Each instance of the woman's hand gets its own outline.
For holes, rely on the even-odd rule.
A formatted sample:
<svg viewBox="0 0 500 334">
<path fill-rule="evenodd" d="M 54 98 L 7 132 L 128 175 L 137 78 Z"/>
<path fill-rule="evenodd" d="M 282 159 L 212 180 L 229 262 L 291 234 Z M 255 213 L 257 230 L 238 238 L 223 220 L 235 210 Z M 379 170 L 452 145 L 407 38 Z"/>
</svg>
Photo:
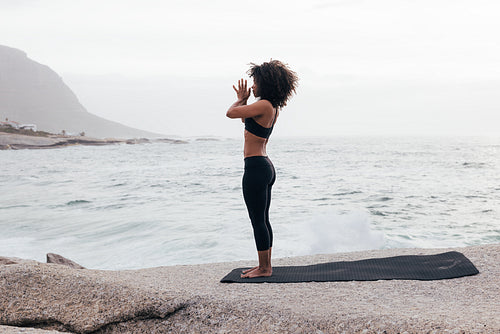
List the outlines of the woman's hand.
<svg viewBox="0 0 500 334">
<path fill-rule="evenodd" d="M 233 88 L 236 92 L 238 100 L 231 105 L 225 115 L 230 118 L 241 118 L 243 122 L 245 118 L 256 117 L 268 113 L 273 112 L 273 108 L 270 102 L 266 100 L 260 100 L 250 105 L 247 105 L 247 100 L 250 95 L 251 89 L 247 87 L 247 81 L 243 79 L 238 80 L 238 89 L 233 84 Z"/>
<path fill-rule="evenodd" d="M 238 88 L 236 88 L 233 84 L 233 89 L 234 89 L 237 95 L 238 101 L 244 103 L 242 104 L 246 104 L 246 102 L 248 99 L 249 98 L 251 89 L 249 88 L 247 88 L 247 80 L 240 79 L 238 82 Z"/>
</svg>

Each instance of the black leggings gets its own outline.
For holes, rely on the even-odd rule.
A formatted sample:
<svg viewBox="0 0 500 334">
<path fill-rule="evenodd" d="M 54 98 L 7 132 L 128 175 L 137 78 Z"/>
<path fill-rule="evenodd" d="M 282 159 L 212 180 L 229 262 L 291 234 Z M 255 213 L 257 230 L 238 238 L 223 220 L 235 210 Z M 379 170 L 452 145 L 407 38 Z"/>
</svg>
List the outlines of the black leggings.
<svg viewBox="0 0 500 334">
<path fill-rule="evenodd" d="M 244 199 L 246 204 L 251 222 L 253 227 L 256 246 L 258 251 L 264 251 L 272 247 L 273 239 L 273 234 L 269 219 L 269 211 L 271 199 L 271 190 L 276 178 L 275 170 L 271 160 L 267 157 L 261 156 L 245 157 L 245 169 L 242 183 Z"/>
</svg>

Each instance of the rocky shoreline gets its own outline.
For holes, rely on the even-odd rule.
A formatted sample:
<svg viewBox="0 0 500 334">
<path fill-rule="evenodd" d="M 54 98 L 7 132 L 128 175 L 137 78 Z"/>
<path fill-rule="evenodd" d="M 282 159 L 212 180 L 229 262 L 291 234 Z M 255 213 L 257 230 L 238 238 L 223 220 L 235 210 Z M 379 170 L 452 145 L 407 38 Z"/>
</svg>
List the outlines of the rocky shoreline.
<svg viewBox="0 0 500 334">
<path fill-rule="evenodd" d="M 32 136 L 0 132 L 0 150 L 38 149 L 45 149 L 67 147 L 77 145 L 96 146 L 120 144 L 140 144 L 158 142 L 179 144 L 186 143 L 186 141 L 166 138 L 155 139 L 141 138 L 125 139 L 109 138 L 101 139 L 82 136 L 74 136 L 52 135 L 46 137 Z"/>
<path fill-rule="evenodd" d="M 460 251 L 469 258 L 480 271 L 478 275 L 439 281 L 389 281 L 274 284 L 223 284 L 218 281 L 233 268 L 253 265 L 249 261 L 195 265 L 175 266 L 123 271 L 110 271 L 70 268 L 62 262 L 48 264 L 12 258 L 0 258 L 0 326 L 0 331 L 8 333 L 43 333 L 40 329 L 80 333 L 361 333 L 500 333 L 500 244 L 448 249 L 393 249 L 276 259 L 273 265 L 299 265 L 333 261 L 357 260 L 366 258 L 416 254 L 434 254 L 452 250 Z"/>
</svg>

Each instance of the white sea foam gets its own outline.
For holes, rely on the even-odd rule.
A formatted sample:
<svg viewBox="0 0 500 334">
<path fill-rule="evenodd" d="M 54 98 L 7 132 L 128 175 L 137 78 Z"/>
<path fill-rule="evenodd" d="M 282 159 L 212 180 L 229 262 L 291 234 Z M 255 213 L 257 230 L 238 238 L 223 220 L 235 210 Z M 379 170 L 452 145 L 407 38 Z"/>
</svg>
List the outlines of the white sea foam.
<svg viewBox="0 0 500 334">
<path fill-rule="evenodd" d="M 385 243 L 384 233 L 373 229 L 371 220 L 367 213 L 360 211 L 357 211 L 346 214 L 342 214 L 334 212 L 326 213 L 319 215 L 313 219 L 309 228 L 309 232 L 305 236 L 306 244 L 309 244 L 311 253 L 324 253 L 341 252 L 377 249 L 384 247 Z"/>
<path fill-rule="evenodd" d="M 375 230 L 368 213 L 358 210 L 345 213 L 329 210 L 311 216 L 307 218 L 293 227 L 293 232 L 288 231 L 287 234 L 294 233 L 295 237 L 292 243 L 276 241 L 277 245 L 284 248 L 283 252 L 288 256 L 320 254 L 342 252 L 356 251 L 385 248 L 386 243 L 386 239 L 383 232 Z M 278 257 L 281 252 L 278 248 L 276 253 Z"/>
<path fill-rule="evenodd" d="M 35 238 L 31 237 L 0 237 L 0 256 L 11 257 L 16 257 L 20 258 L 31 259 L 39 261 L 43 261 L 44 254 L 40 254 L 38 247 L 34 244 Z M 32 256 L 38 252 L 39 256 Z"/>
</svg>

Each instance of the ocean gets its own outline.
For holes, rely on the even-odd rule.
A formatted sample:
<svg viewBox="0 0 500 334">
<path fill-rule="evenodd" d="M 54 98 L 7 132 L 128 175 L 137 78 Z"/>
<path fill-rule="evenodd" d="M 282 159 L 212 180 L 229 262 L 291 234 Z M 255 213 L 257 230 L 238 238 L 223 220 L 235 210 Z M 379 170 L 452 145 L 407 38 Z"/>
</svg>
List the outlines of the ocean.
<svg viewBox="0 0 500 334">
<path fill-rule="evenodd" d="M 131 269 L 172 265 L 257 259 L 251 227 L 241 193 L 241 179 L 243 171 L 242 139 L 210 138 L 192 138 L 184 144 L 160 143 L 134 145 L 80 146 L 43 150 L 0 150 L 0 256 L 11 256 L 45 261 L 45 253 L 58 253 L 88 268 L 101 269 Z M 273 190 L 271 218 L 275 239 L 273 257 L 282 257 L 400 247 L 458 247 L 500 242 L 500 137 L 343 137 L 283 138 L 275 137 L 268 144 L 268 153 L 277 170 L 277 180 Z"/>
</svg>

